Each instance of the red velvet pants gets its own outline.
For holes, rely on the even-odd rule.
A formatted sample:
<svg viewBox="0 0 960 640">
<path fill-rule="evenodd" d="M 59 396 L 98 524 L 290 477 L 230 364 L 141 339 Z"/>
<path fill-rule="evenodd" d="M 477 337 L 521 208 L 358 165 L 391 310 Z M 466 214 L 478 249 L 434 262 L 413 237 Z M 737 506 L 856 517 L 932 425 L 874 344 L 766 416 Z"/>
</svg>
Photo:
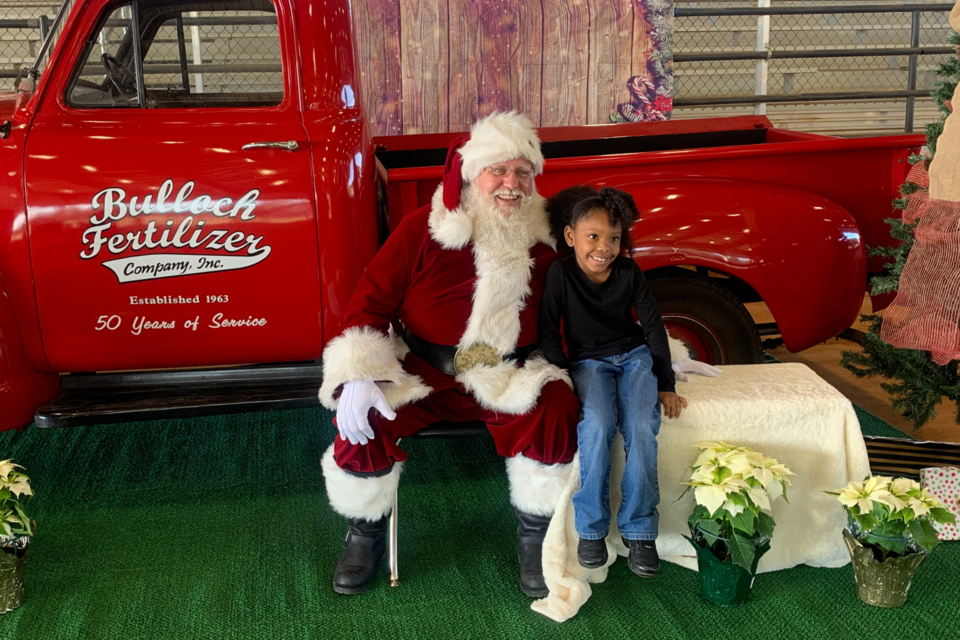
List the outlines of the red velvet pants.
<svg viewBox="0 0 960 640">
<path fill-rule="evenodd" d="M 499 455 L 510 458 L 522 452 L 528 458 L 547 464 L 570 463 L 577 449 L 577 430 L 580 408 L 578 399 L 564 381 L 551 381 L 542 388 L 536 404 L 528 413 L 519 416 L 483 409 L 453 376 L 445 374 L 412 354 L 408 354 L 403 363 L 405 370 L 420 377 L 434 391 L 422 400 L 399 408 L 393 421 L 386 420 L 375 409 L 370 412 L 371 423 L 376 437 L 365 445 L 353 445 L 337 436 L 335 442 L 334 456 L 339 468 L 356 473 L 368 473 L 388 469 L 394 462 L 406 460 L 408 454 L 395 443 L 398 439 L 410 436 L 438 421 L 460 422 L 483 421 L 493 437 Z"/>
</svg>

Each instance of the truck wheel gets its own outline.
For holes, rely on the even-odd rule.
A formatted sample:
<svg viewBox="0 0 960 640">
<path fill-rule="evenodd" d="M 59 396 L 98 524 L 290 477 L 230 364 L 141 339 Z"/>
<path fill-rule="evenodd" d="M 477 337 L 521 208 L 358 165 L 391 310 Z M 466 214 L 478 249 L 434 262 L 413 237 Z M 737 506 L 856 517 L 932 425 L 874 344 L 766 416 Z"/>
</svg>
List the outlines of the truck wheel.
<svg viewBox="0 0 960 640">
<path fill-rule="evenodd" d="M 760 363 L 762 356 L 759 334 L 752 318 L 741 302 L 728 290 L 705 279 L 679 276 L 651 277 L 649 283 L 669 334 L 686 344 L 697 360 L 714 365 Z"/>
</svg>

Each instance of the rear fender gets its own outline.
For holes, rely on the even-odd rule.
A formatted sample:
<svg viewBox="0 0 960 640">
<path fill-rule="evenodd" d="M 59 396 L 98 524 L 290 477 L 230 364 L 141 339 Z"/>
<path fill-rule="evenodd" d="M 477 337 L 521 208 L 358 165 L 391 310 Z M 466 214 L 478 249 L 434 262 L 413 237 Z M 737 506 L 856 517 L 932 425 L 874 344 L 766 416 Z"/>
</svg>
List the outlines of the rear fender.
<svg viewBox="0 0 960 640">
<path fill-rule="evenodd" d="M 721 272 L 746 282 L 759 294 L 775 318 L 786 346 L 792 351 L 800 351 L 839 334 L 856 320 L 866 287 L 866 257 L 859 229 L 851 215 L 836 203 L 806 192 L 768 185 L 728 180 L 690 179 L 610 184 L 632 193 L 641 211 L 641 219 L 633 229 L 634 257 L 645 272 L 672 266 L 694 265 Z"/>
<path fill-rule="evenodd" d="M 60 384 L 59 375 L 39 373 L 32 368 L 28 361 L 11 303 L 1 278 L 0 281 L 0 407 L 4 407 L 0 414 L 0 431 L 23 427 L 33 422 L 35 409 L 59 392 Z"/>
</svg>

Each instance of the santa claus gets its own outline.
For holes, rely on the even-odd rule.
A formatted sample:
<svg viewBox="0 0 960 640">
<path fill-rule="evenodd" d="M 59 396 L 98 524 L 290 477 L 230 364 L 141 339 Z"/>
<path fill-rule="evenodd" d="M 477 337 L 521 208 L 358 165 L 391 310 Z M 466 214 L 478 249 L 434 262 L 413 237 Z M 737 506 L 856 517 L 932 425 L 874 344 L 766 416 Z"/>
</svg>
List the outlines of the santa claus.
<svg viewBox="0 0 960 640">
<path fill-rule="evenodd" d="M 468 139 L 452 143 L 443 180 L 430 205 L 404 218 L 368 267 L 349 304 L 343 333 L 329 344 L 323 355 L 324 380 L 319 394 L 323 405 L 335 411 L 339 436 L 321 459 L 328 497 L 333 509 L 350 520 L 345 548 L 334 573 L 333 586 L 338 593 L 357 594 L 369 588 L 385 553 L 387 522 L 406 454 L 396 443 L 438 421 L 483 421 L 493 436 L 498 453 L 506 459 L 511 501 L 517 512 L 521 590 L 532 597 L 547 596 L 541 565 L 542 541 L 576 450 L 579 406 L 566 373 L 535 354 L 538 307 L 546 273 L 556 256 L 542 197 L 536 192 L 535 181 L 545 162 L 531 121 L 512 111 L 490 115 L 473 125 Z"/>
</svg>

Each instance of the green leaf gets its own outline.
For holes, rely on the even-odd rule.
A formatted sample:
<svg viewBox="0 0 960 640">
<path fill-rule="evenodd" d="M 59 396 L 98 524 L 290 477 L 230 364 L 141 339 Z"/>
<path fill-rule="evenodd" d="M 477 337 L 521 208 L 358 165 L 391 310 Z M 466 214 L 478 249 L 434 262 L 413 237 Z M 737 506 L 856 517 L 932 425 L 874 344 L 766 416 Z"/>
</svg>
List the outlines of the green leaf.
<svg viewBox="0 0 960 640">
<path fill-rule="evenodd" d="M 929 552 L 941 541 L 937 537 L 936 532 L 926 519 L 916 519 L 910 523 L 908 530 L 909 534 L 920 547 Z"/>
<path fill-rule="evenodd" d="M 948 511 L 948 510 L 941 507 L 935 507 L 930 510 L 930 518 L 935 521 L 942 524 L 950 523 L 955 525 L 956 521 L 956 516 Z"/>
<path fill-rule="evenodd" d="M 22 506 L 19 502 L 15 502 L 14 507 L 25 527 L 29 527 L 30 520 Z"/>
<path fill-rule="evenodd" d="M 702 530 L 715 536 L 718 536 L 720 532 L 720 525 L 716 521 L 709 519 L 703 519 L 698 522 L 697 526 Z"/>
<path fill-rule="evenodd" d="M 879 522 L 872 514 L 866 514 L 864 515 L 855 515 L 853 516 L 862 531 L 869 531 L 875 528 Z"/>
<path fill-rule="evenodd" d="M 889 553 L 894 553 L 902 555 L 905 552 L 906 544 L 905 540 L 886 537 L 880 537 L 868 534 L 865 537 L 867 541 L 879 547 Z"/>
<path fill-rule="evenodd" d="M 760 535 L 769 537 L 773 535 L 773 531 L 775 524 L 773 517 L 764 512 L 760 512 L 758 518 L 758 527 Z"/>
<path fill-rule="evenodd" d="M 882 503 L 878 501 L 873 501 L 872 513 L 878 520 L 878 521 L 882 522 L 887 521 L 888 507 Z"/>
<path fill-rule="evenodd" d="M 723 483 L 724 480 L 732 474 L 732 472 L 729 468 L 725 467 L 717 467 L 717 476 L 720 483 Z"/>
<path fill-rule="evenodd" d="M 694 510 L 688 519 L 688 526 L 693 527 L 701 520 L 707 519 L 711 519 L 709 511 L 705 506 L 698 505 Z"/>
<path fill-rule="evenodd" d="M 749 536 L 753 536 L 755 532 L 754 524 L 755 522 L 755 517 L 752 511 L 746 510 L 731 519 L 732 526 L 737 530 L 738 530 Z"/>
<path fill-rule="evenodd" d="M 749 502 L 743 495 L 737 492 L 738 493 L 729 493 L 727 497 L 734 504 L 746 508 L 749 506 Z"/>
<path fill-rule="evenodd" d="M 746 538 L 734 533 L 731 537 L 729 544 L 732 562 L 738 565 L 749 571 L 751 571 L 755 553 L 755 549 L 752 543 Z"/>
<path fill-rule="evenodd" d="M 886 521 L 881 523 L 874 529 L 873 533 L 879 536 L 894 538 L 901 538 L 905 537 L 906 525 L 900 521 Z"/>
</svg>

